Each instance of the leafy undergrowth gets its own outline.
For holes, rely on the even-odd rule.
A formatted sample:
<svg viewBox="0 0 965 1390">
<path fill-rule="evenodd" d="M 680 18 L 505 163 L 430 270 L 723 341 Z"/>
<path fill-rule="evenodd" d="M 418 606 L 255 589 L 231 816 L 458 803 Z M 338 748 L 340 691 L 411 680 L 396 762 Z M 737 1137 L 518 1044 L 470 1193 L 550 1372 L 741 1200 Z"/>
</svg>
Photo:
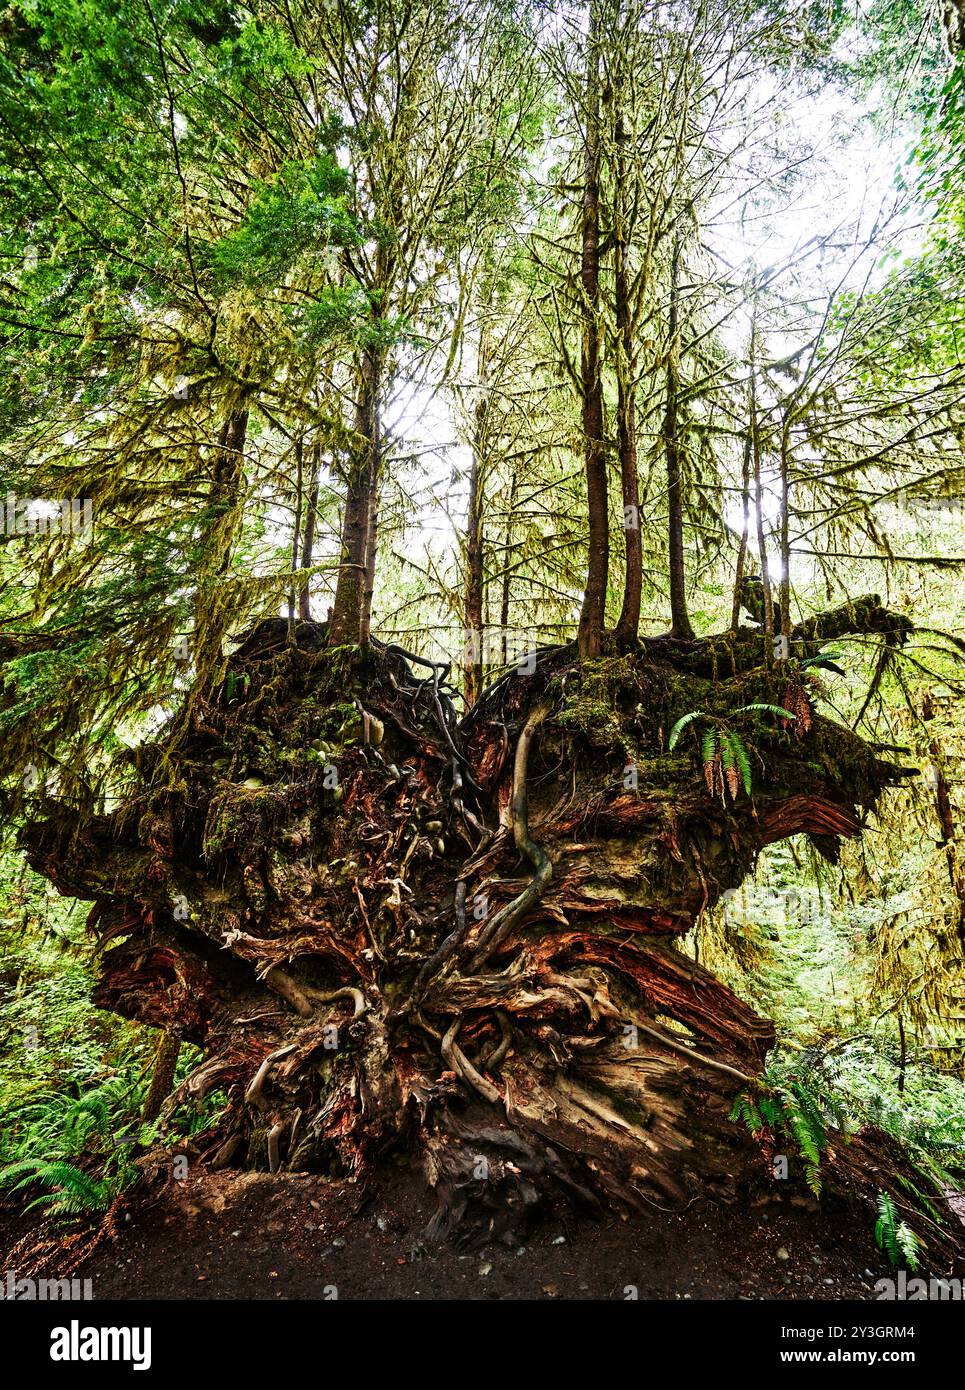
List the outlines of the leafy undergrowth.
<svg viewBox="0 0 965 1390">
<path fill-rule="evenodd" d="M 140 1122 L 157 1035 L 91 1005 L 92 975 L 84 929 L 85 905 L 61 896 L 10 853 L 0 853 L 0 887 L 5 911 L 0 923 L 0 995 L 4 1025 L 0 1055 L 0 1189 L 27 1207 L 67 1222 L 99 1215 L 137 1181 L 137 1157 L 159 1137 L 158 1127 Z M 196 1108 L 182 1110 L 164 1141 L 172 1144 L 207 1127 L 223 1099 L 215 1095 Z M 185 1045 L 179 1062 L 178 1081 L 196 1064 L 197 1050 Z"/>
<path fill-rule="evenodd" d="M 702 957 L 743 997 L 778 1020 L 778 1044 L 759 1083 L 739 1096 L 732 1113 L 759 1142 L 767 1162 L 787 1148 L 803 1169 L 810 1189 L 819 1194 L 825 1167 L 860 1132 L 881 1133 L 904 1155 L 906 1166 L 888 1189 L 879 1190 L 876 1212 L 869 1214 L 880 1247 L 892 1260 L 914 1266 L 928 1236 L 955 1228 L 960 1218 L 947 1199 L 965 1187 L 965 1090 L 954 1046 L 933 1048 L 934 1030 L 917 1041 L 904 1040 L 875 986 L 876 935 L 866 927 L 894 910 L 885 894 L 843 904 L 830 886 L 816 887 L 812 865 L 784 846 L 769 855 L 757 874 L 704 928 L 698 939 Z M 952 1060 L 946 1073 L 936 1069 L 933 1058 L 948 1055 Z"/>
<path fill-rule="evenodd" d="M 95 1215 L 105 1210 L 139 1179 L 138 1157 L 158 1142 L 172 1148 L 206 1129 L 216 1117 L 225 1099 L 216 1092 L 194 1107 L 185 1106 L 163 1130 L 158 1122 L 142 1123 L 139 1118 L 146 1090 L 146 1077 L 141 1075 L 121 1074 L 77 1095 L 71 1090 L 51 1090 L 0 1110 L 0 1190 L 23 1194 L 28 1210 L 41 1206 L 50 1216 L 68 1218 Z M 182 1079 L 197 1059 L 186 1054 L 179 1063 L 177 1079 Z"/>
</svg>

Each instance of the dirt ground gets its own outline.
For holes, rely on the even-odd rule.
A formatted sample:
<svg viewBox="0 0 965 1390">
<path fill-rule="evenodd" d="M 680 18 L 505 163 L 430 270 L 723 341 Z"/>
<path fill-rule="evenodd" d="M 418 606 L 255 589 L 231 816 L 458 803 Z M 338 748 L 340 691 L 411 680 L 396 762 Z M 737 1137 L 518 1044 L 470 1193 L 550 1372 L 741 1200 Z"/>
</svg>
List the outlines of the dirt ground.
<svg viewBox="0 0 965 1390">
<path fill-rule="evenodd" d="M 179 1181 L 133 1196 L 119 1219 L 116 1239 L 104 1238 L 75 1273 L 91 1280 L 97 1299 L 478 1300 L 625 1300 L 741 1299 L 804 1300 L 875 1299 L 874 1283 L 889 1270 L 874 1244 L 870 1212 L 771 1189 L 729 1208 L 699 1199 L 678 1215 L 659 1210 L 631 1219 L 578 1217 L 545 1221 L 520 1245 L 428 1246 L 421 1237 L 433 1207 L 418 1176 L 400 1170 L 366 1192 L 314 1176 L 194 1171 Z M 27 1274 L 24 1218 L 8 1205 L 0 1232 L 3 1266 Z"/>
</svg>

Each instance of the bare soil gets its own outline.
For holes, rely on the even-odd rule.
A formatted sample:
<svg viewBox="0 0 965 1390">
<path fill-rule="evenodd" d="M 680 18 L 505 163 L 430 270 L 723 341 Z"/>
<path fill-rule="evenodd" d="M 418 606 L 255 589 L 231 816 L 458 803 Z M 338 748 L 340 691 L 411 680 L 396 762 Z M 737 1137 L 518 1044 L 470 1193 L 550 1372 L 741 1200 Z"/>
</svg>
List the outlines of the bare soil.
<svg viewBox="0 0 965 1390">
<path fill-rule="evenodd" d="M 117 1223 L 116 1239 L 104 1238 L 75 1273 L 92 1281 L 96 1299 L 289 1300 L 623 1300 L 634 1296 L 642 1300 L 875 1300 L 874 1282 L 890 1272 L 875 1244 L 869 1210 L 770 1188 L 728 1207 L 699 1198 L 679 1215 L 655 1209 L 648 1216 L 548 1219 L 520 1245 L 428 1245 L 421 1236 L 434 1208 L 420 1175 L 400 1169 L 366 1191 L 315 1176 L 212 1172 L 198 1168 L 158 1189 L 135 1193 Z M 0 1210 L 2 1266 L 25 1274 L 22 1215 L 9 1206 Z"/>
</svg>

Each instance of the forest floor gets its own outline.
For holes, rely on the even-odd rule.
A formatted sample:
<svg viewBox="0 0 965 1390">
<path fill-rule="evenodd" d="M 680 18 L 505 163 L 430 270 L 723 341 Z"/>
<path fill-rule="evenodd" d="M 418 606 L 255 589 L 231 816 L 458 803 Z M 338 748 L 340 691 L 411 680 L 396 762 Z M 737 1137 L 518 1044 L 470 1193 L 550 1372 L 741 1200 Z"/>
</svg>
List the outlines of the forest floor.
<svg viewBox="0 0 965 1390">
<path fill-rule="evenodd" d="M 451 1244 L 426 1246 L 420 1238 L 434 1207 L 418 1176 L 399 1171 L 366 1192 L 314 1176 L 196 1171 L 158 1191 L 133 1194 L 115 1239 L 104 1239 L 74 1274 L 92 1280 L 95 1299 L 303 1299 L 440 1300 L 627 1299 L 709 1299 L 828 1300 L 876 1298 L 875 1281 L 890 1272 L 875 1244 L 869 1212 L 829 1201 L 820 1206 L 800 1194 L 765 1192 L 733 1207 L 698 1199 L 681 1215 L 656 1211 L 649 1217 L 547 1220 L 521 1246 L 487 1245 L 467 1250 Z M 11 1205 L 0 1208 L 0 1267 L 12 1267 L 27 1226 Z"/>
</svg>

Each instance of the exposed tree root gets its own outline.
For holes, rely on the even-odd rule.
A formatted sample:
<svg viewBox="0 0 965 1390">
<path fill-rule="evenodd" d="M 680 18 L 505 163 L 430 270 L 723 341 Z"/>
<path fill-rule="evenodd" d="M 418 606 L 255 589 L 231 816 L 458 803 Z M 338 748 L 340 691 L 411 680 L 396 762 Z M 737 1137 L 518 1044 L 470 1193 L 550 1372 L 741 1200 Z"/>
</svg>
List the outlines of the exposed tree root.
<svg viewBox="0 0 965 1390">
<path fill-rule="evenodd" d="M 753 702 L 779 703 L 787 679 L 763 662 L 763 637 L 752 629 L 700 643 L 660 639 L 580 668 L 569 648 L 540 652 L 532 678 L 511 674 L 491 687 L 459 723 L 442 668 L 420 661 L 418 679 L 399 648 L 326 649 L 320 627 L 268 622 L 253 631 L 231 662 L 230 679 L 163 743 L 137 750 L 127 803 L 109 815 L 52 803 L 50 818 L 25 832 L 30 862 L 66 892 L 95 901 L 89 921 L 102 946 L 98 1003 L 199 1043 L 205 1060 L 167 1100 L 166 1113 L 220 1089 L 230 1104 L 206 1146 L 212 1162 L 360 1177 L 391 1147 L 420 1152 L 439 1201 L 434 1234 L 469 1224 L 513 1239 L 541 1203 L 683 1204 L 697 1191 L 730 1200 L 761 1157 L 728 1117 L 736 1092 L 760 1073 L 775 1029 L 674 945 L 703 910 L 744 879 L 764 846 L 790 834 L 809 833 L 829 851 L 858 830 L 883 789 L 902 774 L 849 731 L 815 714 L 803 736 L 770 717 L 741 728 L 754 768 L 752 795 L 709 795 L 696 745 L 667 750 L 671 724 L 690 709 L 722 721 Z M 804 645 L 855 629 L 901 641 L 905 627 L 869 598 L 795 630 Z"/>
<path fill-rule="evenodd" d="M 533 737 L 550 712 L 548 705 L 538 705 L 529 714 L 518 737 L 515 756 L 509 819 L 517 850 L 532 863 L 533 873 L 529 882 L 517 897 L 488 921 L 476 939 L 475 950 L 467 966 L 469 973 L 477 972 L 532 907 L 537 903 L 553 876 L 553 863 L 543 848 L 532 840 L 529 833 L 528 800 L 526 782 L 530 749 Z"/>
</svg>

